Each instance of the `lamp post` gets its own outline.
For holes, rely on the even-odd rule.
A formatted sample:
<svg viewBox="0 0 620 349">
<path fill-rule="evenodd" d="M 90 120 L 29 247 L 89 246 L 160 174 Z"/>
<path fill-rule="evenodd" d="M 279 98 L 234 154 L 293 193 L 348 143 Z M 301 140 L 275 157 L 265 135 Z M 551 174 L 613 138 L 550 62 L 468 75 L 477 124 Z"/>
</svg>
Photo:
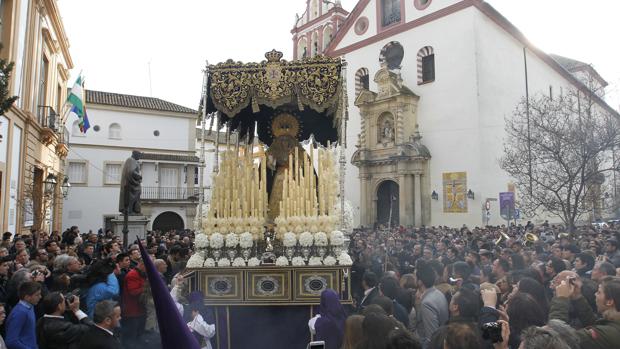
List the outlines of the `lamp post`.
<svg viewBox="0 0 620 349">
<path fill-rule="evenodd" d="M 57 183 L 57 181 L 56 176 L 51 173 L 50 173 L 43 182 L 45 186 L 45 195 L 51 197 L 54 193 L 55 187 Z"/>
<path fill-rule="evenodd" d="M 63 180 L 63 183 L 61 187 L 62 191 L 63 198 L 66 199 L 68 196 L 69 190 L 71 186 L 71 185 L 67 176 L 65 176 Z"/>
</svg>

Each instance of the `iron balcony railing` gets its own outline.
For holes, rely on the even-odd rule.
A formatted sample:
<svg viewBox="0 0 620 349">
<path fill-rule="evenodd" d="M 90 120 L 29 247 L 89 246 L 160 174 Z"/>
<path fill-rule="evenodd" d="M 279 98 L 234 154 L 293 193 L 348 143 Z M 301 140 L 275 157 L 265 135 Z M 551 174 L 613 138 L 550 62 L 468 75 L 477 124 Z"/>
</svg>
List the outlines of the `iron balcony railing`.
<svg viewBox="0 0 620 349">
<path fill-rule="evenodd" d="M 39 124 L 43 127 L 52 129 L 54 131 L 59 131 L 59 116 L 54 109 L 50 106 L 38 106 L 37 115 Z"/>
<path fill-rule="evenodd" d="M 146 200 L 165 200 L 198 201 L 200 196 L 200 188 L 172 187 L 142 187 L 141 199 Z"/>
</svg>

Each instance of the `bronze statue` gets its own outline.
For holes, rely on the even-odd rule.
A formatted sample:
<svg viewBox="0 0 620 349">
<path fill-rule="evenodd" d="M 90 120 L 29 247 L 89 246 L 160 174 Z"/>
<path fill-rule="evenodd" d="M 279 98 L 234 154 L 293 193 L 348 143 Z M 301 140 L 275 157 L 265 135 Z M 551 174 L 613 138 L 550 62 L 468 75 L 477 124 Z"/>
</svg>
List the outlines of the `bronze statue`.
<svg viewBox="0 0 620 349">
<path fill-rule="evenodd" d="M 142 177 L 138 160 L 140 159 L 141 153 L 134 150 L 131 157 L 126 160 L 123 166 L 120 187 L 119 212 L 128 215 L 137 215 L 141 214 L 140 195 L 141 197 L 141 185 Z"/>
</svg>

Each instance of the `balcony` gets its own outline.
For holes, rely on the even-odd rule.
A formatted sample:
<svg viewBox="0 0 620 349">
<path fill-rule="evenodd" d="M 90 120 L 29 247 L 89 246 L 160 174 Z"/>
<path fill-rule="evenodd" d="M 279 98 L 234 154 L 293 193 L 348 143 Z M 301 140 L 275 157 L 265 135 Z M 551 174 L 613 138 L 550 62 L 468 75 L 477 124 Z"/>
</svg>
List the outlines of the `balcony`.
<svg viewBox="0 0 620 349">
<path fill-rule="evenodd" d="M 54 109 L 50 106 L 38 106 L 37 113 L 37 120 L 39 124 L 42 128 L 41 136 L 41 140 L 46 146 L 51 144 L 59 137 L 58 133 L 59 127 L 59 116 Z"/>
<path fill-rule="evenodd" d="M 200 193 L 200 188 L 172 187 L 142 187 L 141 199 L 151 201 L 187 201 L 198 202 Z"/>
</svg>

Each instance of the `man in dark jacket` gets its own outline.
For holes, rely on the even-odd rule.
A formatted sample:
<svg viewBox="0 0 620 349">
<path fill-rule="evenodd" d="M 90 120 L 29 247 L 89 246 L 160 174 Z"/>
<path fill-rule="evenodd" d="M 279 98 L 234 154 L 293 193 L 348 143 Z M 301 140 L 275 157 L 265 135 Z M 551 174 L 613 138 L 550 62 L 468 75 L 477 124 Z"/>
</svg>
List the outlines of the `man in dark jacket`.
<svg viewBox="0 0 620 349">
<path fill-rule="evenodd" d="M 558 319 L 568 323 L 569 317 L 569 309 L 571 302 L 577 315 L 582 321 L 585 328 L 576 331 L 580 341 L 581 348 L 615 348 L 620 342 L 620 278 L 616 277 L 606 277 L 602 281 L 596 294 L 596 303 L 598 312 L 602 315 L 602 319 L 596 320 L 595 315 L 585 299 L 581 294 L 581 280 L 577 279 L 562 281 L 555 289 L 556 294 L 551 303 L 549 319 Z"/>
<path fill-rule="evenodd" d="M 95 307 L 94 318 L 95 325 L 90 327 L 90 330 L 83 336 L 79 346 L 80 349 L 121 349 L 120 341 L 113 335 L 113 330 L 119 326 L 121 318 L 121 309 L 116 302 L 109 300 L 100 301 Z"/>
<path fill-rule="evenodd" d="M 38 322 L 36 330 L 37 334 L 37 339 L 40 349 L 75 349 L 79 348 L 78 344 L 84 334 L 89 331 L 89 325 L 93 324 L 91 320 L 80 309 L 79 297 L 73 295 L 65 301 L 65 297 L 59 292 L 52 292 L 43 299 L 43 306 L 45 314 Z M 64 318 L 67 307 L 79 322 L 75 323 Z"/>
</svg>

